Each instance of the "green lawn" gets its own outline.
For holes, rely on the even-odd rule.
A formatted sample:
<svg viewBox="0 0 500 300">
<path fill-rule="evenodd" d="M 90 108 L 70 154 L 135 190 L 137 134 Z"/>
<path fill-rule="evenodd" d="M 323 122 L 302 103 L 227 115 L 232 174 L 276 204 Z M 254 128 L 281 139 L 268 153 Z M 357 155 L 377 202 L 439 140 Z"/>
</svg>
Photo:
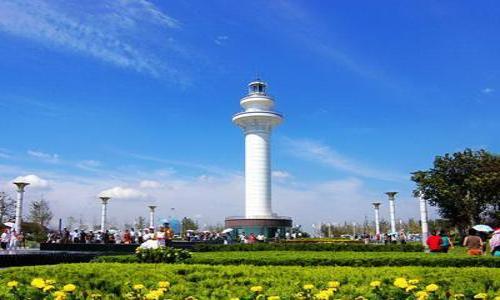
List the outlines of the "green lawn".
<svg viewBox="0 0 500 300">
<path fill-rule="evenodd" d="M 159 280 L 168 280 L 172 285 L 171 290 L 166 294 L 166 298 L 183 299 L 188 296 L 194 296 L 198 299 L 228 299 L 232 297 L 242 297 L 248 295 L 250 287 L 258 285 L 262 287 L 267 295 L 278 295 L 285 299 L 289 299 L 299 291 L 304 284 L 314 284 L 314 293 L 320 288 L 325 288 L 329 281 L 336 280 L 340 282 L 341 286 L 337 294 L 339 299 L 353 299 L 361 294 L 370 299 L 376 299 L 373 290 L 369 285 L 372 280 L 381 280 L 382 290 L 402 292 L 393 286 L 394 279 L 400 277 L 421 279 L 417 289 L 423 289 L 427 284 L 434 283 L 439 285 L 439 299 L 444 299 L 444 292 L 465 294 L 469 300 L 478 292 L 488 292 L 492 300 L 500 290 L 500 269 L 496 268 L 382 267 L 365 268 L 361 267 L 325 267 L 273 266 L 218 266 L 173 264 L 175 265 L 147 264 L 89 263 L 91 264 L 65 264 L 61 265 L 11 268 L 0 271 L 0 299 L 9 299 L 6 283 L 11 280 L 18 280 L 21 286 L 28 285 L 34 277 L 56 280 L 56 289 L 69 282 L 77 285 L 77 293 L 98 293 L 110 299 L 123 299 L 123 294 L 129 292 L 131 285 L 141 283 L 148 288 L 156 286 Z"/>
</svg>

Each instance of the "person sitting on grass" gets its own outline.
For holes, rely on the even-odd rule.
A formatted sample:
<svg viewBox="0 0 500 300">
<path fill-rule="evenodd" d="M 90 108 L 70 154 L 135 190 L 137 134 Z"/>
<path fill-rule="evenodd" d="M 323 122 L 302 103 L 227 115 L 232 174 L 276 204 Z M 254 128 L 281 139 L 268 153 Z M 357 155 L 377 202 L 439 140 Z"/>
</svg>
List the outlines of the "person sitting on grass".
<svg viewBox="0 0 500 300">
<path fill-rule="evenodd" d="M 453 245 L 445 230 L 441 230 L 440 234 L 441 238 L 441 252 L 446 253 L 448 253 L 448 251 L 451 246 L 452 249 Z"/>
<path fill-rule="evenodd" d="M 429 248 L 430 252 L 435 252 L 433 253 L 441 252 L 441 248 L 442 240 L 440 236 L 438 235 L 437 234 L 436 230 L 434 230 L 431 232 L 431 236 L 428 237 L 426 243 Z"/>
<path fill-rule="evenodd" d="M 477 233 L 475 229 L 471 228 L 470 230 L 469 228 L 468 236 L 465 237 L 463 244 L 463 246 L 468 248 L 468 252 L 467 253 L 472 256 L 476 256 L 481 255 L 483 254 L 482 247 L 483 247 L 483 243 L 482 239 L 478 236 L 476 235 Z"/>
</svg>

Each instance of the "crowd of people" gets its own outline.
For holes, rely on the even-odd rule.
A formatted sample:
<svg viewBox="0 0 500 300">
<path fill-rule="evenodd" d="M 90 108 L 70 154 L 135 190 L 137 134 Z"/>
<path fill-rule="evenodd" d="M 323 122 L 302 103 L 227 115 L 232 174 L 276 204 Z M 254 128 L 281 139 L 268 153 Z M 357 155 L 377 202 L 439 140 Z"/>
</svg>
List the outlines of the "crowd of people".
<svg viewBox="0 0 500 300">
<path fill-rule="evenodd" d="M 2 250 L 16 250 L 22 248 L 26 248 L 26 239 L 24 233 L 22 232 L 17 233 L 15 229 L 4 229 L 0 237 L 0 246 Z"/>
<path fill-rule="evenodd" d="M 472 256 L 487 255 L 487 244 L 489 244 L 489 250 L 491 255 L 496 256 L 500 256 L 500 228 L 498 228 L 490 235 L 484 232 L 479 232 L 472 228 L 468 230 L 468 235 L 463 239 L 462 246 L 467 247 L 467 253 Z M 430 252 L 442 252 L 447 253 L 449 249 L 454 247 L 453 243 L 446 231 L 443 230 L 438 233 L 435 229 L 427 239 L 426 243 Z"/>
<path fill-rule="evenodd" d="M 160 245 L 168 246 L 174 238 L 174 233 L 167 222 L 156 228 L 152 227 L 139 230 L 132 228 L 120 231 L 116 230 L 92 231 L 75 229 L 71 231 L 66 228 L 60 231 L 48 232 L 46 243 L 75 244 L 79 243 L 92 244 L 142 244 L 150 240 L 156 240 Z M 491 255 L 500 256 L 500 227 L 491 234 L 477 231 L 471 227 L 466 237 L 461 240 L 454 236 L 450 237 L 447 231 L 443 230 L 439 231 L 433 230 L 426 241 L 429 251 L 434 253 L 438 252 L 446 253 L 457 244 L 466 247 L 468 255 L 474 256 L 487 254 L 487 244 Z M 247 244 L 260 243 L 270 241 L 265 235 L 252 233 L 248 234 L 242 232 L 236 235 L 229 232 L 216 232 L 187 230 L 182 239 L 193 242 L 213 242 L 226 244 L 241 243 Z M 402 230 L 396 234 L 384 234 L 380 235 L 358 234 L 354 239 L 362 240 L 366 243 L 405 244 L 413 239 Z M 0 239 L 0 246 L 2 250 L 14 250 L 25 248 L 26 236 L 21 232 L 17 233 L 14 229 L 3 229 Z M 285 239 L 288 240 L 302 237 L 301 233 L 286 233 Z M 280 239 L 278 234 L 270 240 L 276 241 Z"/>
<path fill-rule="evenodd" d="M 49 232 L 47 236 L 47 243 L 75 244 L 79 243 L 92 244 L 141 244 L 152 239 L 157 240 L 164 245 L 170 243 L 174 236 L 174 234 L 168 223 L 164 223 L 156 230 L 154 227 L 146 228 L 142 230 L 136 230 L 132 228 L 121 231 L 115 230 L 96 231 L 90 230 L 88 231 L 76 229 L 70 231 L 66 228 L 59 232 Z"/>
</svg>

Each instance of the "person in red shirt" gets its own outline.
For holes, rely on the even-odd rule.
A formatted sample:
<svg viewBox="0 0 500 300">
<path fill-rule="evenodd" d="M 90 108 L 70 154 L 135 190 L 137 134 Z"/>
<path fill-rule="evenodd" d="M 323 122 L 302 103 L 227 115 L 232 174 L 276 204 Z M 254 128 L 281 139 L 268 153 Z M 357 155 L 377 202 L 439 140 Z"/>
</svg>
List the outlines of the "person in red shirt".
<svg viewBox="0 0 500 300">
<path fill-rule="evenodd" d="M 429 236 L 426 242 L 427 246 L 428 245 L 430 252 L 440 252 L 441 250 L 442 239 L 441 238 L 434 229 L 431 234 L 431 236 Z"/>
</svg>

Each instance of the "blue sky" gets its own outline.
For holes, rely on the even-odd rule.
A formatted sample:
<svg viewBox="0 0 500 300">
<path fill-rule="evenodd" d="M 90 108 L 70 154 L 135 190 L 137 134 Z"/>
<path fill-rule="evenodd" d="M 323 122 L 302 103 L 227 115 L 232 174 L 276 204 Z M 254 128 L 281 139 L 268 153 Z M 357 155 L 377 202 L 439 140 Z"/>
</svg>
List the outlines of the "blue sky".
<svg viewBox="0 0 500 300">
<path fill-rule="evenodd" d="M 146 215 L 145 204 L 156 203 L 164 216 L 174 206 L 179 215 L 195 216 L 202 223 L 221 223 L 225 215 L 243 214 L 243 135 L 231 122 L 231 115 L 240 110 L 239 100 L 246 92 L 246 84 L 258 75 L 269 83 L 269 92 L 276 97 L 276 109 L 284 113 L 285 121 L 273 134 L 274 208 L 277 213 L 294 216 L 298 223 L 339 222 L 372 218 L 371 201 L 382 201 L 382 217 L 388 216 L 384 192 L 391 189 L 399 191 L 398 217 L 418 217 L 416 200 L 412 199 L 409 172 L 430 167 L 434 156 L 470 147 L 498 152 L 500 68 L 498 30 L 500 8 L 493 2 L 439 1 L 330 2 L 322 1 L 148 1 L 144 0 L 80 1 L 5 0 L 0 3 L 0 102 L 2 137 L 0 144 L 0 184 L 4 190 L 12 192 L 10 181 L 17 176 L 35 175 L 37 182 L 27 194 L 28 201 L 43 193 L 52 204 L 57 217 L 80 216 L 90 223 L 99 216 L 99 206 L 95 198 L 101 191 L 114 188 L 116 194 L 113 221 L 120 224 L 139 215 Z"/>
</svg>

